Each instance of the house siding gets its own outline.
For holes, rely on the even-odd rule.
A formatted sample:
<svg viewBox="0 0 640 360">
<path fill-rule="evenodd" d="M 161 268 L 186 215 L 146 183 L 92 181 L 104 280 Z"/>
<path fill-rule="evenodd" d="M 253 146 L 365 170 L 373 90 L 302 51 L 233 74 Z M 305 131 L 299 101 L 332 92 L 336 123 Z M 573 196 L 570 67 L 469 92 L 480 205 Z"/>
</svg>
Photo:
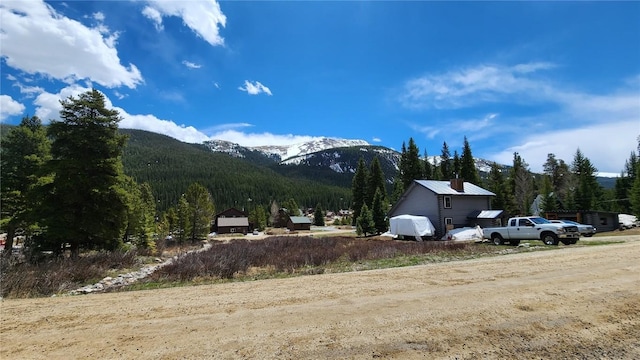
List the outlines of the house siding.
<svg viewBox="0 0 640 360">
<path fill-rule="evenodd" d="M 214 229 L 218 234 L 237 233 L 247 234 L 249 230 L 250 226 L 247 215 L 244 212 L 234 208 L 230 208 L 218 213 L 215 217 L 215 222 Z"/>
<path fill-rule="evenodd" d="M 445 230 L 444 219 L 447 218 L 452 218 L 454 227 L 459 228 L 459 227 L 472 226 L 468 217 L 471 212 L 470 209 L 477 210 L 488 209 L 490 205 L 489 200 L 483 196 L 452 196 L 452 205 L 451 209 L 446 209 L 442 208 L 442 213 L 441 217 L 442 221 L 441 228 Z M 443 198 L 447 195 L 439 195 L 439 197 Z M 442 205 L 443 201 L 441 198 L 440 202 Z"/>
</svg>

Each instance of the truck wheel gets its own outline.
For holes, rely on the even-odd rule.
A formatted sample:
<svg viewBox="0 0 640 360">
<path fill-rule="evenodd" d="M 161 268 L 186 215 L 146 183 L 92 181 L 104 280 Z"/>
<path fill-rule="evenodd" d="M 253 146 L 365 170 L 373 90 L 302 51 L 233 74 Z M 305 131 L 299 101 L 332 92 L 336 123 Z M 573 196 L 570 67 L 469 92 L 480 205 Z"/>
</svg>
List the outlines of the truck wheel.
<svg viewBox="0 0 640 360">
<path fill-rule="evenodd" d="M 493 234 L 492 237 L 492 242 L 496 245 L 503 245 L 504 243 L 504 241 L 501 235 L 499 234 Z"/>
<path fill-rule="evenodd" d="M 558 245 L 559 242 L 558 239 L 557 235 L 553 234 L 554 233 L 547 232 L 542 235 L 542 240 L 545 245 Z"/>
</svg>

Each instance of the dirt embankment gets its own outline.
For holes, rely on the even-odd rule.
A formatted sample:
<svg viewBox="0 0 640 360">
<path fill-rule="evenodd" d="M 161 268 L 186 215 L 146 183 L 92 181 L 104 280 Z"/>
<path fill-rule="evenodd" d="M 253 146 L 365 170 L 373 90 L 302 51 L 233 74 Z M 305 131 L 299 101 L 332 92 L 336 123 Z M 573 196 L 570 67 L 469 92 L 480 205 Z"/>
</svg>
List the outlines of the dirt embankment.
<svg viewBox="0 0 640 360">
<path fill-rule="evenodd" d="M 156 290 L 40 299 L 2 301 L 0 329 L 3 339 L 0 354 L 1 359 L 133 358 L 138 359 L 263 358 L 348 358 L 359 359 L 376 358 L 553 358 L 640 359 L 640 236 L 614 238 L 625 239 L 627 243 L 602 246 L 575 247 L 466 261 L 372 271 Z"/>
</svg>

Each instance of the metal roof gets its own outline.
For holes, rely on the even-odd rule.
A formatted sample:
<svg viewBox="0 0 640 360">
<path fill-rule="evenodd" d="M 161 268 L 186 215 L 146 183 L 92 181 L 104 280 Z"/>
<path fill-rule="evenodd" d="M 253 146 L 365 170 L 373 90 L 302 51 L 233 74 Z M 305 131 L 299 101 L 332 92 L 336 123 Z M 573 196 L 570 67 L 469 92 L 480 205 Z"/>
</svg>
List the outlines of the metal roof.
<svg viewBox="0 0 640 360">
<path fill-rule="evenodd" d="M 464 191 L 460 192 L 451 188 L 450 181 L 424 180 L 415 180 L 416 183 L 428 189 L 437 194 L 444 195 L 467 195 L 476 196 L 480 195 L 487 196 L 495 196 L 495 194 L 491 192 L 473 184 L 468 182 L 464 182 Z"/>
<path fill-rule="evenodd" d="M 229 227 L 235 227 L 248 226 L 248 218 L 244 217 L 222 217 L 218 218 L 218 226 Z"/>
<path fill-rule="evenodd" d="M 480 211 L 475 211 L 471 213 L 468 217 L 468 218 L 473 219 L 494 219 L 500 217 L 503 212 L 503 210 L 484 210 Z"/>
<path fill-rule="evenodd" d="M 292 222 L 292 223 L 297 224 L 307 224 L 305 223 L 311 224 L 311 219 L 307 218 L 309 217 L 301 216 L 291 216 L 290 218 Z"/>
</svg>

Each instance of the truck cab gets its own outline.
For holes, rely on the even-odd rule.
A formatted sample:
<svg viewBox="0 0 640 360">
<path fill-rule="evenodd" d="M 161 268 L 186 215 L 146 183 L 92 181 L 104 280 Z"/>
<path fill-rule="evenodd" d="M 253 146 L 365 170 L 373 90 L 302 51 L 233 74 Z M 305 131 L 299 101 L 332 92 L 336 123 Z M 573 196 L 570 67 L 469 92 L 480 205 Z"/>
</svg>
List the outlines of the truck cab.
<svg viewBox="0 0 640 360">
<path fill-rule="evenodd" d="M 483 236 L 498 245 L 502 244 L 506 241 L 512 245 L 517 246 L 521 240 L 541 240 L 547 245 L 558 245 L 559 240 L 567 245 L 576 243 L 579 238 L 580 234 L 577 227 L 572 225 L 553 223 L 548 220 L 541 217 L 533 216 L 528 217 L 514 217 L 509 219 L 506 227 L 487 228 L 483 230 Z"/>
</svg>

